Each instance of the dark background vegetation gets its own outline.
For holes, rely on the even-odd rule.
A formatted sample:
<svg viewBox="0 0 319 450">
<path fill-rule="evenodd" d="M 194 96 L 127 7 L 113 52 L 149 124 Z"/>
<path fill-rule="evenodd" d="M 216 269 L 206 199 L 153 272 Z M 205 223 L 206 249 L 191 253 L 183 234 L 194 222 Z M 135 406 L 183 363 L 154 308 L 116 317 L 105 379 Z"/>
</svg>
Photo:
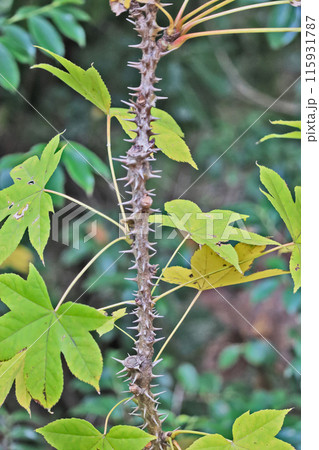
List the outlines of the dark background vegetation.
<svg viewBox="0 0 319 450">
<path fill-rule="evenodd" d="M 279 38 L 268 39 L 262 35 L 204 38 L 192 41 L 163 59 L 157 72 L 164 80 L 159 84 L 168 99 L 157 104 L 172 115 L 181 126 L 199 168 L 198 172 L 186 164 L 178 164 L 160 153 L 155 167 L 163 170 L 163 179 L 151 183 L 156 190 L 155 206 L 163 209 L 164 202 L 180 197 L 195 201 L 205 212 L 215 208 L 232 209 L 250 216 L 248 223 L 251 230 L 270 236 L 283 243 L 289 239 L 280 218 L 259 190 L 259 172 L 255 161 L 278 171 L 291 188 L 300 183 L 299 141 L 272 140 L 256 146 L 256 141 L 273 130 L 269 119 L 299 119 L 299 81 L 274 106 L 269 107 L 299 76 L 299 42 L 297 38 L 285 46 Z M 232 307 L 215 291 L 206 291 L 169 346 L 163 362 L 158 368 L 164 375 L 158 389 L 167 391 L 162 397 L 161 409 L 168 412 L 167 429 L 182 427 L 231 436 L 231 424 L 242 412 L 270 408 L 294 408 L 287 418 L 281 437 L 300 449 L 299 424 L 300 403 L 299 392 L 299 375 L 285 360 L 300 370 L 300 346 L 299 325 L 300 293 L 293 294 L 289 275 L 241 286 L 219 289 L 222 294 L 253 326 L 248 325 Z M 20 152 L 25 153 L 35 144 L 46 142 L 56 134 L 53 128 L 66 131 L 66 138 L 83 144 L 106 161 L 105 120 L 101 113 L 49 74 L 21 65 L 21 83 L 19 90 L 32 107 L 21 96 L 0 89 L 0 156 Z M 66 369 L 63 396 L 51 415 L 33 403 L 31 420 L 18 406 L 13 391 L 0 411 L 0 431 L 9 449 L 48 448 L 34 429 L 60 417 L 74 416 L 87 419 L 97 427 L 102 426 L 107 412 L 124 395 L 125 385 L 114 375 L 120 368 L 111 356 L 123 358 L 131 349 L 131 341 L 116 329 L 99 339 L 105 361 L 100 396 L 89 386 L 74 379 Z M 127 46 L 136 42 L 136 35 L 123 15 L 116 19 L 105 0 L 91 0 L 82 7 L 92 18 L 84 24 L 88 44 L 82 48 L 66 38 L 66 57 L 86 69 L 93 61 L 111 92 L 113 106 L 121 106 L 121 99 L 127 99 L 127 87 L 138 84 L 138 73 L 127 67 L 127 60 L 137 60 L 139 52 Z M 45 253 L 46 267 L 42 266 L 34 253 L 34 262 L 46 281 L 52 299 L 55 303 L 79 270 L 108 241 L 116 237 L 116 229 L 99 220 L 98 235 L 78 249 L 50 240 Z M 134 283 L 124 280 L 130 261 L 124 256 L 103 273 L 119 257 L 118 246 L 105 253 L 69 295 L 69 300 L 75 300 L 85 292 L 79 301 L 97 307 L 130 299 Z M 68 194 L 116 217 L 116 198 L 106 182 L 97 176 L 93 195 L 89 196 L 67 176 L 60 180 Z M 182 289 L 159 302 L 164 336 L 168 335 L 190 302 L 194 291 Z M 264 9 L 226 18 L 219 23 L 226 27 L 264 26 L 281 15 Z M 182 238 L 168 239 L 165 231 L 153 261 L 163 266 Z M 123 154 L 128 147 L 121 129 L 115 124 L 112 139 L 114 157 Z M 286 255 L 273 254 L 257 264 L 260 268 L 287 267 Z M 111 423 L 137 424 L 125 408 L 120 407 L 112 414 Z M 182 253 L 188 261 L 196 247 L 190 243 L 183 247 Z M 8 169 L 3 169 L 1 176 L 2 188 L 9 182 Z M 286 359 L 282 359 L 258 333 L 266 337 Z M 177 256 L 173 264 L 187 265 L 182 257 Z M 87 221 L 80 230 L 83 236 L 90 230 Z M 16 1 L 13 8 L 36 2 Z M 129 316 L 118 324 L 124 328 L 131 321 Z M 45 61 L 46 57 L 38 52 L 37 61 Z M 177 11 L 180 0 L 168 10 Z M 179 442 L 184 446 L 192 440 L 187 438 Z M 163 291 L 170 286 L 162 284 L 157 292 Z M 22 243 L 32 250 L 26 237 Z M 120 176 L 122 168 L 115 163 Z M 191 6 L 201 3 L 193 0 Z M 56 209 L 64 205 L 59 202 Z"/>
</svg>

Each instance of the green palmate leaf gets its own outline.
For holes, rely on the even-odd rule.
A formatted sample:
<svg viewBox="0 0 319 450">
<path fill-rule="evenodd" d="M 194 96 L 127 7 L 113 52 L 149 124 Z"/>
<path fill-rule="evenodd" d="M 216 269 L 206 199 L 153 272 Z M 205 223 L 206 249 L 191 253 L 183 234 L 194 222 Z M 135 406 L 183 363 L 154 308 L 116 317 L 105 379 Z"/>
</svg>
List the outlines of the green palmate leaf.
<svg viewBox="0 0 319 450">
<path fill-rule="evenodd" d="M 112 313 L 112 316 L 108 316 L 108 315 L 102 312 L 103 315 L 105 315 L 106 321 L 104 325 L 96 330 L 99 334 L 101 336 L 110 331 L 114 329 L 115 323 L 118 320 L 126 315 L 126 308 L 122 308 L 122 309 L 117 310 Z"/>
<path fill-rule="evenodd" d="M 105 435 L 101 434 L 94 426 L 85 420 L 72 418 L 73 419 L 62 419 L 52 422 L 36 431 L 44 436 L 48 443 L 58 450 L 90 450 L 141 450 L 151 441 L 156 438 L 155 437 L 135 427 L 129 426 L 115 426 Z"/>
<path fill-rule="evenodd" d="M 98 174 L 105 179 L 110 179 L 110 172 L 106 164 L 91 150 L 79 143 L 74 141 L 67 141 L 61 159 L 61 163 L 64 167 L 74 182 L 80 186 L 88 195 L 92 194 L 95 184 L 94 174 Z M 0 159 L 0 170 L 9 168 L 9 169 L 25 160 L 26 156 L 40 155 L 45 148 L 45 144 L 39 143 L 32 147 L 26 155 L 22 153 L 13 155 L 7 155 Z M 61 191 L 54 184 L 50 189 Z M 49 181 L 48 187 L 49 189 L 50 182 Z"/>
<path fill-rule="evenodd" d="M 240 222 L 243 226 L 243 221 L 248 217 L 232 211 L 226 210 L 215 210 L 205 213 L 193 202 L 186 200 L 175 200 L 165 203 L 165 209 L 169 216 L 159 214 L 150 217 L 151 222 L 178 229 L 187 232 L 194 241 L 201 245 L 206 244 L 213 250 L 228 262 L 232 264 L 240 271 L 238 256 L 232 245 L 223 243 L 233 240 L 253 245 L 273 245 L 277 243 L 271 239 L 263 237 L 248 231 L 244 228 L 237 228 L 229 224 L 236 222 Z"/>
<path fill-rule="evenodd" d="M 284 180 L 274 171 L 263 166 L 260 166 L 260 178 L 265 187 L 267 188 L 268 192 L 260 191 L 265 195 L 275 208 L 286 225 L 291 236 L 295 244 L 292 250 L 292 254 L 290 262 L 290 270 L 294 283 L 294 293 L 300 288 L 301 274 L 300 250 L 301 242 L 301 190 L 299 186 L 295 187 L 295 202 L 293 199 L 290 191 Z"/>
<path fill-rule="evenodd" d="M 240 450 L 244 449 L 249 450 L 266 450 L 270 449 L 277 450 L 294 450 L 291 445 L 280 440 L 275 437 L 278 434 L 282 427 L 284 419 L 289 410 L 263 410 L 252 414 L 246 412 L 236 420 L 233 426 L 233 441 L 226 439 L 220 435 L 215 434 L 203 437 L 194 442 L 187 450 L 207 450 L 211 449 L 226 450 Z"/>
<path fill-rule="evenodd" d="M 259 143 L 263 142 L 267 140 L 275 138 L 292 139 L 301 139 L 301 121 L 291 121 L 277 120 L 275 121 L 270 121 L 272 124 L 277 125 L 282 125 L 290 127 L 297 128 L 298 130 L 299 131 L 294 131 L 282 134 L 271 134 L 267 135 L 261 139 L 260 139 Z"/>
<path fill-rule="evenodd" d="M 179 126 L 173 118 L 166 112 L 156 108 L 152 108 L 152 115 L 159 119 L 152 122 L 152 130 L 155 134 L 154 139 L 156 147 L 172 160 L 189 163 L 193 167 L 197 169 L 197 166 L 191 155 L 190 150 L 183 139 L 184 134 Z M 125 132 L 133 139 L 135 135 L 133 122 L 128 122 L 127 119 L 132 119 L 134 115 L 124 108 L 112 108 L 110 112 L 112 117 L 116 117 Z"/>
<path fill-rule="evenodd" d="M 49 51 L 54 52 L 60 55 L 64 54 L 65 50 L 62 38 L 61 37 L 53 25 L 46 19 L 40 16 L 33 16 L 28 19 L 28 27 L 30 32 L 34 38 L 37 45 L 43 47 Z"/>
<path fill-rule="evenodd" d="M 238 256 L 241 273 L 230 263 L 228 263 L 208 246 L 204 245 L 194 253 L 191 259 L 191 269 L 175 266 L 167 268 L 163 273 L 163 281 L 174 284 L 183 285 L 200 290 L 207 290 L 219 287 L 243 283 L 288 273 L 290 273 L 285 271 L 277 269 L 272 269 L 259 272 L 244 276 L 245 272 L 249 270 L 254 260 L 262 255 L 265 246 L 255 246 L 239 243 L 235 248 Z"/>
<path fill-rule="evenodd" d="M 26 409 L 30 414 L 30 408 L 31 396 L 27 390 L 25 382 L 23 373 L 24 369 L 26 352 L 22 351 L 9 360 L 4 362 L 0 362 L 0 377 L 1 381 L 0 386 L 0 405 L 1 407 L 6 398 L 15 380 L 16 397 L 20 405 Z"/>
<path fill-rule="evenodd" d="M 28 229 L 30 241 L 43 262 L 43 251 L 49 238 L 50 226 L 49 213 L 54 211 L 50 195 L 44 192 L 44 188 L 54 172 L 60 160 L 63 149 L 56 152 L 59 144 L 59 135 L 50 141 L 44 150 L 40 160 L 36 155 L 30 158 L 20 165 L 14 168 L 9 174 L 15 183 L 0 192 L 0 221 L 7 218 L 0 231 L 0 264 L 14 251 L 21 240 L 27 227 Z"/>
<path fill-rule="evenodd" d="M 0 40 L 7 48 L 18 61 L 22 63 L 29 64 L 33 63 L 35 56 L 35 49 L 33 45 L 29 34 L 22 28 L 16 25 L 12 25 L 3 27 L 3 31 L 4 35 L 0 39 Z"/>
<path fill-rule="evenodd" d="M 20 75 L 19 71 L 18 66 L 11 53 L 7 48 L 7 47 L 0 42 L 0 85 L 7 90 L 13 91 L 19 86 L 20 80 Z"/>
<path fill-rule="evenodd" d="M 106 318 L 93 308 L 84 305 L 68 302 L 61 306 L 56 313 L 53 308 L 44 281 L 34 267 L 30 264 L 30 270 L 27 281 L 14 274 L 6 274 L 0 275 L 0 297 L 11 311 L 0 317 L 0 361 L 6 361 L 12 358 L 22 350 L 26 348 L 23 375 L 26 388 L 32 398 L 46 408 L 50 409 L 60 398 L 63 388 L 63 374 L 60 354 L 63 353 L 69 368 L 74 375 L 81 380 L 99 389 L 99 381 L 102 371 L 102 358 L 99 348 L 89 332 L 102 326 Z"/>
<path fill-rule="evenodd" d="M 85 98 L 106 114 L 109 113 L 111 101 L 110 95 L 98 71 L 92 66 L 89 69 L 85 70 L 64 58 L 46 49 L 40 47 L 43 51 L 47 53 L 59 62 L 67 71 L 64 71 L 48 64 L 39 64 L 32 67 L 33 68 L 40 68 L 48 71 L 60 79 L 66 84 L 79 93 Z"/>
</svg>

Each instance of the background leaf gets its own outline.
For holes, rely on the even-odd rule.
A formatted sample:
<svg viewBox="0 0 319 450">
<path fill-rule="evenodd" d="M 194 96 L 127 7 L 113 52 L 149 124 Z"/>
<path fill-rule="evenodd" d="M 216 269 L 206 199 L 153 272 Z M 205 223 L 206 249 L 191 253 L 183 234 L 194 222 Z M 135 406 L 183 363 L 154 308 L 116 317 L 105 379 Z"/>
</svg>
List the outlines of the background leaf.
<svg viewBox="0 0 319 450">
<path fill-rule="evenodd" d="M 35 49 L 32 43 L 30 36 L 24 29 L 19 26 L 15 25 L 12 25 L 3 27 L 3 35 L 0 39 L 0 42 L 2 42 L 12 54 L 20 63 L 31 64 L 34 62 L 35 54 Z"/>
<path fill-rule="evenodd" d="M 20 81 L 20 75 L 18 67 L 10 51 L 0 42 L 0 85 L 4 88 L 9 91 L 13 91 L 18 88 Z"/>
<path fill-rule="evenodd" d="M 28 27 L 30 32 L 34 38 L 37 45 L 60 55 L 64 55 L 65 51 L 64 45 L 62 40 L 59 34 L 51 23 L 46 19 L 42 17 L 38 16 L 34 16 L 28 19 Z"/>
</svg>

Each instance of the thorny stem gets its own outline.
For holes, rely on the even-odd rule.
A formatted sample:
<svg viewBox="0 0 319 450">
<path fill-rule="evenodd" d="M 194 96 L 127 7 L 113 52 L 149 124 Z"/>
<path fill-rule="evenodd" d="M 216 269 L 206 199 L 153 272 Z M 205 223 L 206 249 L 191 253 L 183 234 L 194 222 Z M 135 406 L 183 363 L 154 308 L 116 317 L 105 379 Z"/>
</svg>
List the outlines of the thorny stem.
<svg viewBox="0 0 319 450">
<path fill-rule="evenodd" d="M 62 193 L 52 190 L 48 189 L 44 189 L 45 192 L 59 196 L 71 201 L 91 211 L 107 220 L 112 223 L 118 227 L 125 233 L 125 228 L 120 224 L 110 217 L 90 206 L 74 198 Z"/>
<path fill-rule="evenodd" d="M 173 253 L 162 271 L 160 276 L 157 280 L 151 292 L 152 295 L 161 280 L 163 276 L 165 271 L 169 266 L 182 246 L 183 246 L 186 241 L 190 236 L 190 234 L 187 234 L 183 240 L 180 243 Z"/>
<path fill-rule="evenodd" d="M 158 353 L 154 361 L 157 361 L 166 347 L 177 331 L 195 304 L 200 295 L 201 295 L 202 291 L 198 291 L 194 298 L 177 324 L 167 339 Z"/>
<path fill-rule="evenodd" d="M 134 264 L 132 268 L 138 272 L 134 280 L 137 284 L 137 290 L 135 302 L 137 307 L 133 312 L 137 317 L 136 323 L 137 339 L 134 349 L 136 354 L 128 357 L 122 362 L 130 379 L 129 389 L 135 399 L 149 433 L 156 436 L 156 440 L 152 441 L 150 449 L 155 450 L 163 450 L 167 448 L 166 437 L 162 430 L 161 420 L 157 410 L 158 400 L 151 391 L 152 380 L 157 376 L 153 374 L 153 346 L 156 341 L 153 321 L 156 315 L 151 293 L 152 280 L 155 276 L 157 266 L 150 264 L 151 252 L 155 251 L 149 241 L 149 215 L 154 212 L 150 193 L 146 186 L 147 179 L 158 177 L 152 170 L 150 163 L 154 161 L 154 141 L 151 124 L 155 119 L 151 114 L 151 110 L 156 104 L 157 98 L 155 85 L 159 80 L 155 74 L 156 68 L 160 58 L 167 52 L 170 39 L 166 32 L 159 40 L 157 36 L 162 29 L 157 25 L 156 20 L 158 9 L 157 0 L 150 0 L 142 6 L 137 0 L 132 0 L 129 11 L 130 19 L 134 22 L 136 30 L 142 41 L 136 47 L 142 51 L 142 58 L 137 62 L 130 62 L 129 66 L 137 69 L 141 75 L 140 85 L 131 92 L 132 99 L 127 103 L 133 116 L 129 121 L 136 126 L 135 130 L 136 136 L 131 140 L 132 146 L 121 160 L 127 171 L 126 180 L 131 189 L 131 200 L 125 203 L 130 214 L 126 219 L 126 223 L 129 229 L 129 236 L 132 240 L 131 252 L 134 257 Z"/>
<path fill-rule="evenodd" d="M 57 311 L 71 290 L 76 283 L 81 277 L 98 258 L 109 248 L 113 245 L 118 242 L 126 239 L 125 237 L 121 237 L 116 239 L 109 243 L 98 252 L 85 266 L 77 275 L 65 291 L 58 303 L 55 309 L 55 311 Z"/>
<path fill-rule="evenodd" d="M 118 186 L 114 168 L 112 156 L 111 143 L 111 116 L 107 114 L 107 149 L 108 157 L 111 173 L 113 183 L 117 198 L 120 209 L 125 226 L 124 228 L 126 234 L 127 229 L 126 220 L 126 216 L 124 208 L 122 204 L 121 195 Z"/>
<path fill-rule="evenodd" d="M 195 18 L 183 25 L 182 30 L 182 34 L 188 31 L 195 26 L 201 23 L 221 17 L 232 14 L 249 10 L 253 9 L 266 7 L 279 5 L 284 4 L 289 4 L 291 0 L 281 0 L 279 1 L 274 1 L 258 4 L 249 5 L 237 8 L 235 8 L 215 14 L 199 19 Z"/>
<path fill-rule="evenodd" d="M 126 398 L 120 401 L 111 409 L 107 415 L 105 422 L 104 431 L 104 435 L 106 434 L 107 430 L 108 422 L 111 415 L 114 410 L 121 404 L 129 400 L 129 398 Z"/>
</svg>

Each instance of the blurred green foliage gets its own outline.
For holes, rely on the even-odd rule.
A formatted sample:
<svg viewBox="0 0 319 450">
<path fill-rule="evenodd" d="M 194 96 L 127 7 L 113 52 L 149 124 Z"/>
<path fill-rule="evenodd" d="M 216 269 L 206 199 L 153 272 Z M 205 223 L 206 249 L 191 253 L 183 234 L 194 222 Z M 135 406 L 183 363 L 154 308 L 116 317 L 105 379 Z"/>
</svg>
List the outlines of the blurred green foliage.
<svg viewBox="0 0 319 450">
<path fill-rule="evenodd" d="M 199 171 L 167 159 L 164 155 L 158 155 L 156 167 L 163 169 L 163 178 L 151 184 L 156 188 L 155 206 L 161 208 L 165 202 L 179 197 L 194 200 L 202 209 L 225 208 L 250 215 L 251 231 L 270 236 L 281 242 L 286 242 L 285 227 L 268 201 L 259 191 L 259 175 L 255 162 L 274 168 L 292 187 L 300 183 L 300 150 L 298 142 L 275 140 L 255 145 L 261 137 L 272 132 L 271 119 L 295 120 L 299 118 L 299 41 L 291 36 L 259 37 L 239 35 L 196 40 L 164 58 L 157 73 L 164 80 L 159 84 L 168 100 L 157 105 L 169 112 L 182 127 Z M 221 290 L 222 295 L 253 324 L 255 331 L 215 292 L 209 291 L 187 319 L 170 344 L 159 370 L 164 374 L 157 391 L 163 391 L 161 409 L 167 412 L 166 429 L 184 427 L 231 436 L 231 424 L 242 412 L 270 408 L 293 408 L 280 437 L 300 449 L 300 399 L 299 394 L 300 346 L 299 314 L 300 310 L 300 293 L 292 294 L 292 282 L 286 278 L 266 280 L 247 286 Z M 23 96 L 0 90 L 0 112 L 1 188 L 9 184 L 8 171 L 26 151 L 36 152 L 38 142 L 47 142 L 56 132 L 51 128 L 66 130 L 65 137 L 99 157 L 100 169 L 107 178 L 104 116 L 49 74 L 28 70 L 34 59 L 30 45 L 22 54 L 8 46 L 5 30 L 2 26 L 0 44 L 20 63 L 21 81 L 19 90 Z M 127 47 L 138 40 L 124 17 L 115 18 L 104 0 L 91 0 L 75 13 L 75 5 L 64 6 L 76 20 L 81 21 L 87 40 L 87 47 L 78 48 L 84 38 L 68 35 L 64 42 L 67 57 L 84 68 L 94 62 L 110 90 L 114 106 L 121 106 L 121 99 L 127 99 L 127 86 L 137 85 L 139 75 L 125 65 L 127 61 L 138 58 L 138 52 Z M 116 329 L 99 338 L 105 360 L 100 397 L 89 386 L 67 375 L 63 397 L 54 410 L 54 418 L 75 416 L 84 418 L 101 428 L 106 413 L 123 396 L 123 382 L 114 375 L 120 369 L 111 356 L 122 358 L 131 348 L 130 340 Z M 88 221 L 82 226 L 80 248 L 65 247 L 61 242 L 50 242 L 45 254 L 46 266 L 37 265 L 48 285 L 53 303 L 57 301 L 74 276 L 92 256 L 116 235 L 116 230 L 98 219 L 96 238 L 83 242 L 92 225 Z M 130 262 L 126 256 L 119 258 L 118 249 L 113 247 L 95 263 L 88 276 L 71 291 L 69 301 L 82 296 L 81 301 L 97 307 L 129 299 L 135 283 L 125 280 Z M 72 170 L 73 161 L 66 156 L 63 167 L 56 174 L 52 189 L 63 191 L 117 218 L 115 195 L 103 178 L 98 176 L 86 166 Z M 34 404 L 31 419 L 19 409 L 12 392 L 7 403 L 0 411 L 0 431 L 5 449 L 47 448 L 41 438 L 32 430 L 53 420 L 49 413 Z M 283 16 L 281 7 L 222 18 L 221 25 L 248 26 L 295 24 L 297 12 Z M 184 289 L 158 303 L 159 310 L 166 318 L 162 320 L 163 334 L 167 337 L 190 302 Z M 170 231 L 164 231 L 155 260 L 162 268 L 182 238 L 168 239 Z M 121 128 L 115 124 L 112 139 L 114 157 L 123 154 L 128 147 Z M 112 414 L 111 423 L 137 424 L 137 420 L 122 405 Z M 287 255 L 271 256 L 260 264 L 262 268 L 287 267 Z M 184 257 L 189 261 L 195 247 L 188 243 L 174 259 L 174 264 L 185 265 Z M 12 3 L 15 12 L 20 6 L 34 6 L 34 1 L 19 0 L 1 2 L 1 13 L 5 13 Z M 63 34 L 61 19 L 52 17 L 46 19 Z M 280 351 L 286 361 L 260 337 L 256 329 Z M 130 320 L 123 318 L 118 323 L 124 329 Z M 37 62 L 48 60 L 43 54 L 38 54 Z M 193 439 L 180 438 L 182 447 Z M 20 27 L 30 31 L 27 23 L 22 21 Z M 42 7 L 49 2 L 38 0 L 37 4 Z M 121 177 L 122 169 L 116 162 L 116 169 Z M 56 208 L 64 206 L 60 198 Z M 178 1 L 170 10 L 177 11 Z M 269 106 L 286 91 L 272 107 Z M 159 22 L 167 24 L 162 16 Z"/>
</svg>

